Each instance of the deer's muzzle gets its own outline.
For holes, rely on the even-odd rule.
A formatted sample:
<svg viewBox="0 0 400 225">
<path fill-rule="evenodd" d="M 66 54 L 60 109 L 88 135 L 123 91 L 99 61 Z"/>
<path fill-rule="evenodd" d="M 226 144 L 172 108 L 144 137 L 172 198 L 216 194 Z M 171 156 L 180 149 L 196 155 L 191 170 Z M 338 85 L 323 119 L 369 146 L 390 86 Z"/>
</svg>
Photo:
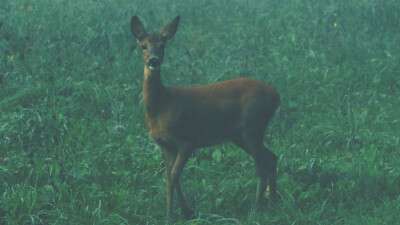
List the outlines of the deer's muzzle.
<svg viewBox="0 0 400 225">
<path fill-rule="evenodd" d="M 154 57 L 150 58 L 147 64 L 149 68 L 150 69 L 152 70 L 158 68 L 161 64 L 161 62 L 158 57 Z"/>
</svg>

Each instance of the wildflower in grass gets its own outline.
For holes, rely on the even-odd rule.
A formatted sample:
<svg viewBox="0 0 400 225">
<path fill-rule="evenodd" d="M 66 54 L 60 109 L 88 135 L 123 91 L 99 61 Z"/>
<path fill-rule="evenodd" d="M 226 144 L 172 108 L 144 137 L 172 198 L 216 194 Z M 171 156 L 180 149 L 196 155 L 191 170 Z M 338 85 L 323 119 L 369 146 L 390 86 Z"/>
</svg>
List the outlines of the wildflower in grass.
<svg viewBox="0 0 400 225">
<path fill-rule="evenodd" d="M 303 128 L 304 126 L 304 124 L 301 124 L 300 127 Z"/>
<path fill-rule="evenodd" d="M 9 56 L 10 61 L 11 60 L 14 60 L 15 56 L 13 55 Z"/>
<path fill-rule="evenodd" d="M 347 152 L 346 154 L 348 158 L 352 158 L 353 156 L 351 152 Z"/>
<path fill-rule="evenodd" d="M 335 21 L 333 24 L 334 27 L 337 27 L 338 25 Z"/>
<path fill-rule="evenodd" d="M 10 138 L 9 137 L 5 137 L 5 140 L 8 142 L 10 142 Z"/>
<path fill-rule="evenodd" d="M 45 190 L 50 192 L 54 193 L 54 189 L 53 186 L 49 185 L 45 185 L 44 188 Z"/>
<path fill-rule="evenodd" d="M 9 159 L 6 157 L 5 158 L 4 157 L 2 161 L 4 162 L 2 163 L 7 163 Z"/>
</svg>

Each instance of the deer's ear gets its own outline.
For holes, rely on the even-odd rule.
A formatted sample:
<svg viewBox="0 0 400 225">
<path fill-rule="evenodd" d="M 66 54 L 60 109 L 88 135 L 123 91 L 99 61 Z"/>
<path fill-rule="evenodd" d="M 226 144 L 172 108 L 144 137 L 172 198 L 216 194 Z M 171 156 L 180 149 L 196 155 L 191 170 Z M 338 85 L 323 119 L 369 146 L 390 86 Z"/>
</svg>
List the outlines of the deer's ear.
<svg viewBox="0 0 400 225">
<path fill-rule="evenodd" d="M 131 32 L 135 38 L 139 41 L 143 40 L 147 35 L 147 34 L 142 23 L 138 17 L 137 16 L 133 16 L 131 20 L 131 25 L 130 23 L 131 28 Z"/>
<path fill-rule="evenodd" d="M 173 21 L 168 24 L 163 28 L 160 30 L 160 34 L 162 35 L 165 40 L 172 38 L 175 34 L 177 30 L 179 24 L 180 18 L 180 16 L 177 16 Z"/>
</svg>

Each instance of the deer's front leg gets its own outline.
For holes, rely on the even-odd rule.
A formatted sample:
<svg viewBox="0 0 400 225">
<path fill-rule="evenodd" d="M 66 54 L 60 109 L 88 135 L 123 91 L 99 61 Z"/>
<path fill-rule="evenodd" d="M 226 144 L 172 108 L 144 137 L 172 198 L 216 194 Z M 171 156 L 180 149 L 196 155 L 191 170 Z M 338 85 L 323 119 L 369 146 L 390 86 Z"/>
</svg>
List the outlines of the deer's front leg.
<svg viewBox="0 0 400 225">
<path fill-rule="evenodd" d="M 180 145 L 177 154 L 174 164 L 171 170 L 170 177 L 172 189 L 176 189 L 177 190 L 178 198 L 183 213 L 186 219 L 191 219 L 193 216 L 193 212 L 187 205 L 181 188 L 179 179 L 184 167 L 186 164 L 193 150 L 192 148 L 187 147 L 183 145 Z"/>
<path fill-rule="evenodd" d="M 188 207 L 184 198 L 184 197 L 183 193 L 181 189 L 181 188 L 179 180 L 176 184 L 176 189 L 178 194 L 178 198 L 180 205 L 181 206 L 184 217 L 188 220 L 193 218 L 194 216 L 194 211 Z"/>
<path fill-rule="evenodd" d="M 172 183 L 171 178 L 171 171 L 175 161 L 176 157 L 176 153 L 174 152 L 172 152 L 162 148 L 163 158 L 164 158 L 164 162 L 166 169 L 166 183 L 167 203 L 167 219 L 169 219 L 172 217 L 173 209 L 173 192 L 174 192 Z"/>
</svg>

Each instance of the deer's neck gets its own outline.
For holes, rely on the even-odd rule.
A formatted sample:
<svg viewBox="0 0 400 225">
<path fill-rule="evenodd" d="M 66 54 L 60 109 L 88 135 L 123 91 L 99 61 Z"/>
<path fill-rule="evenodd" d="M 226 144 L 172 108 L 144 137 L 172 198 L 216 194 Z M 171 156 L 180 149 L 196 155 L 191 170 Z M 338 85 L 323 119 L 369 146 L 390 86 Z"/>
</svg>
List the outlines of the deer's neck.
<svg viewBox="0 0 400 225">
<path fill-rule="evenodd" d="M 151 117 L 155 117 L 161 110 L 164 104 L 166 103 L 167 93 L 166 89 L 162 83 L 160 73 L 160 68 L 154 70 L 150 70 L 146 65 L 144 71 L 143 95 L 143 100 L 147 116 Z"/>
</svg>

